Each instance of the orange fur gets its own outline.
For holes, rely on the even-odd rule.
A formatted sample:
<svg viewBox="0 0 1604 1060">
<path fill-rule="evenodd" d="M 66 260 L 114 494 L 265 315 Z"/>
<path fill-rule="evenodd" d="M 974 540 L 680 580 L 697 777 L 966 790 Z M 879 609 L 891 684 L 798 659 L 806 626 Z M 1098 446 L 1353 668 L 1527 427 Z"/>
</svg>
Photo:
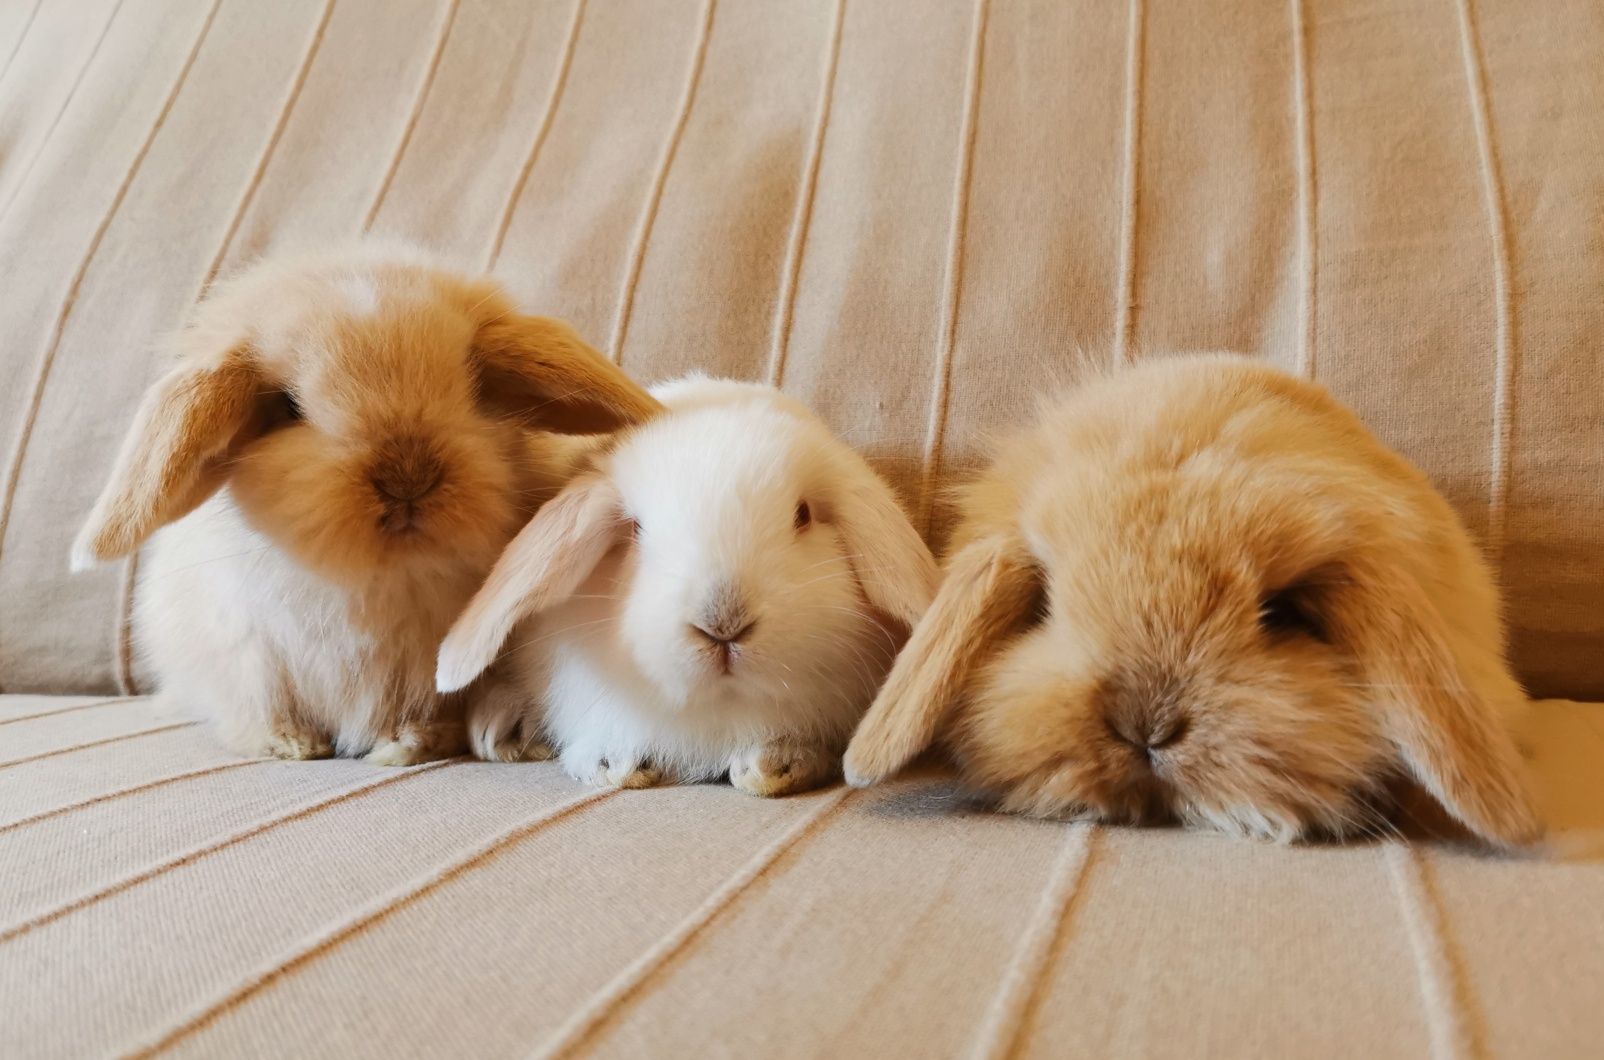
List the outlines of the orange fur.
<svg viewBox="0 0 1604 1060">
<path fill-rule="evenodd" d="M 1279 839 L 1383 829 L 1387 784 L 1406 773 L 1476 835 L 1499 844 L 1529 843 L 1542 832 L 1507 726 L 1525 699 L 1504 664 L 1497 595 L 1488 571 L 1451 509 L 1418 471 L 1378 442 L 1321 389 L 1239 357 L 1167 358 L 1091 382 L 1045 411 L 1037 427 L 1001 445 L 992 466 L 965 491 L 947 580 L 848 749 L 847 768 L 865 782 L 887 775 L 938 737 L 953 751 L 967 779 L 1012 811 L 1121 820 L 1168 819 Z"/>
</svg>

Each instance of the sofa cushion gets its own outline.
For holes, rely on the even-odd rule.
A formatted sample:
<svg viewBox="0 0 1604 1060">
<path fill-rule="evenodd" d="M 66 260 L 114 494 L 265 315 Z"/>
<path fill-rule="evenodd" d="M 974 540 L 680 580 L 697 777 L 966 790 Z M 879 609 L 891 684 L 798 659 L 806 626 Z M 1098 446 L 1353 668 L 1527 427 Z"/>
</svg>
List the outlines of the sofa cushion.
<svg viewBox="0 0 1604 1060">
<path fill-rule="evenodd" d="M 1604 969 L 1604 706 L 1539 702 L 1531 739 L 1539 793 L 1554 832 L 1543 851 L 1507 859 L 1438 843 L 1380 842 L 1282 847 L 1167 829 L 1092 828 L 979 813 L 935 770 L 879 788 L 761 801 L 721 784 L 603 793 L 568 780 L 556 766 L 451 762 L 395 771 L 347 761 L 297 763 L 233 758 L 203 729 L 147 700 L 0 696 L 0 1056 L 120 1055 L 159 1045 L 179 1056 L 551 1056 L 562 1046 L 595 1056 L 1255 1056 L 1590 1055 L 1604 1029 L 1597 996 Z"/>
</svg>

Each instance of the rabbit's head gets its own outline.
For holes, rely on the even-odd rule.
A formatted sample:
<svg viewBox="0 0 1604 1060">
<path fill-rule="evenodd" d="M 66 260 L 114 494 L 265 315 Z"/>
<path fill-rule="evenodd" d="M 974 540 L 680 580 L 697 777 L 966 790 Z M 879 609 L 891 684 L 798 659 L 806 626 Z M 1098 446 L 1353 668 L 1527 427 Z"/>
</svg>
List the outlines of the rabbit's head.
<svg viewBox="0 0 1604 1060">
<path fill-rule="evenodd" d="M 597 635 L 615 636 L 663 701 L 689 708 L 732 701 L 791 702 L 810 688 L 855 686 L 865 701 L 890 660 L 888 625 L 908 627 L 928 603 L 935 577 L 935 564 L 883 481 L 807 411 L 765 387 L 693 378 L 655 391 L 669 411 L 624 435 L 538 515 L 514 541 L 443 646 L 440 687 L 459 687 L 490 662 L 515 621 L 564 600 L 597 571 L 606 592 L 617 600 L 616 627 Z"/>
<path fill-rule="evenodd" d="M 1393 780 L 1407 776 L 1485 840 L 1514 845 L 1540 832 L 1501 713 L 1520 692 L 1504 672 L 1492 584 L 1449 509 L 1412 468 L 1384 449 L 1320 390 L 1244 362 L 1203 358 L 1136 370 L 1086 387 L 1046 415 L 1038 429 L 1008 446 L 966 496 L 966 517 L 942 587 L 848 751 L 847 775 L 865 783 L 890 772 L 940 734 L 968 778 L 1011 810 L 1122 821 L 1168 819 L 1283 840 L 1311 834 L 1352 834 L 1386 827 L 1386 793 Z"/>
<path fill-rule="evenodd" d="M 215 288 L 177 337 L 175 362 L 147 392 L 109 482 L 76 544 L 75 565 L 127 555 L 157 528 L 189 512 L 225 485 L 249 522 L 303 565 L 335 581 L 356 582 L 430 564 L 488 563 L 515 529 L 530 500 L 520 494 L 533 453 L 529 428 L 587 432 L 610 430 L 653 413 L 657 404 L 560 322 L 518 313 L 494 283 L 443 271 L 415 253 L 361 248 L 347 253 L 262 262 Z"/>
</svg>

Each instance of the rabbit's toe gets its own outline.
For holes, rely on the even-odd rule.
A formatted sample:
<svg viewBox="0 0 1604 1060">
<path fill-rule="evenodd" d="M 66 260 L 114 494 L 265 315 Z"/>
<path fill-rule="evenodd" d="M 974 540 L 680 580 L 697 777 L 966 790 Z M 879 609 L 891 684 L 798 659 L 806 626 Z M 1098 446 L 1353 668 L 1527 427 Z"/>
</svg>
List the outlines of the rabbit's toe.
<svg viewBox="0 0 1604 1060">
<path fill-rule="evenodd" d="M 839 757 L 824 748 L 788 739 L 779 739 L 752 750 L 735 755 L 730 762 L 729 773 L 731 784 L 739 790 L 762 797 L 774 797 L 812 789 L 830 781 L 839 773 Z"/>
</svg>

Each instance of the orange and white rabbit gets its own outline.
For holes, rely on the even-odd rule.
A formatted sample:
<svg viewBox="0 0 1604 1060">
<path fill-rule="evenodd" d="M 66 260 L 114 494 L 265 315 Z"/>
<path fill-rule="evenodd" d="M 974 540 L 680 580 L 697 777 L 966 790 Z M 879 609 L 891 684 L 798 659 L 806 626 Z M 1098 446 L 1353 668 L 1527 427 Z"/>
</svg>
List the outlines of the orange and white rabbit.
<svg viewBox="0 0 1604 1060">
<path fill-rule="evenodd" d="M 463 742 L 461 704 L 434 692 L 433 661 L 442 636 L 529 512 L 567 479 L 573 442 L 542 430 L 606 431 L 656 413 L 656 402 L 560 322 L 520 313 L 493 282 L 446 271 L 415 250 L 367 245 L 340 252 L 262 261 L 214 288 L 176 338 L 172 364 L 144 397 L 114 470 L 75 546 L 75 566 L 127 556 L 154 534 L 140 571 L 134 636 L 164 695 L 213 719 L 225 741 L 242 752 L 304 759 L 338 753 L 396 765 L 458 750 Z"/>
</svg>

